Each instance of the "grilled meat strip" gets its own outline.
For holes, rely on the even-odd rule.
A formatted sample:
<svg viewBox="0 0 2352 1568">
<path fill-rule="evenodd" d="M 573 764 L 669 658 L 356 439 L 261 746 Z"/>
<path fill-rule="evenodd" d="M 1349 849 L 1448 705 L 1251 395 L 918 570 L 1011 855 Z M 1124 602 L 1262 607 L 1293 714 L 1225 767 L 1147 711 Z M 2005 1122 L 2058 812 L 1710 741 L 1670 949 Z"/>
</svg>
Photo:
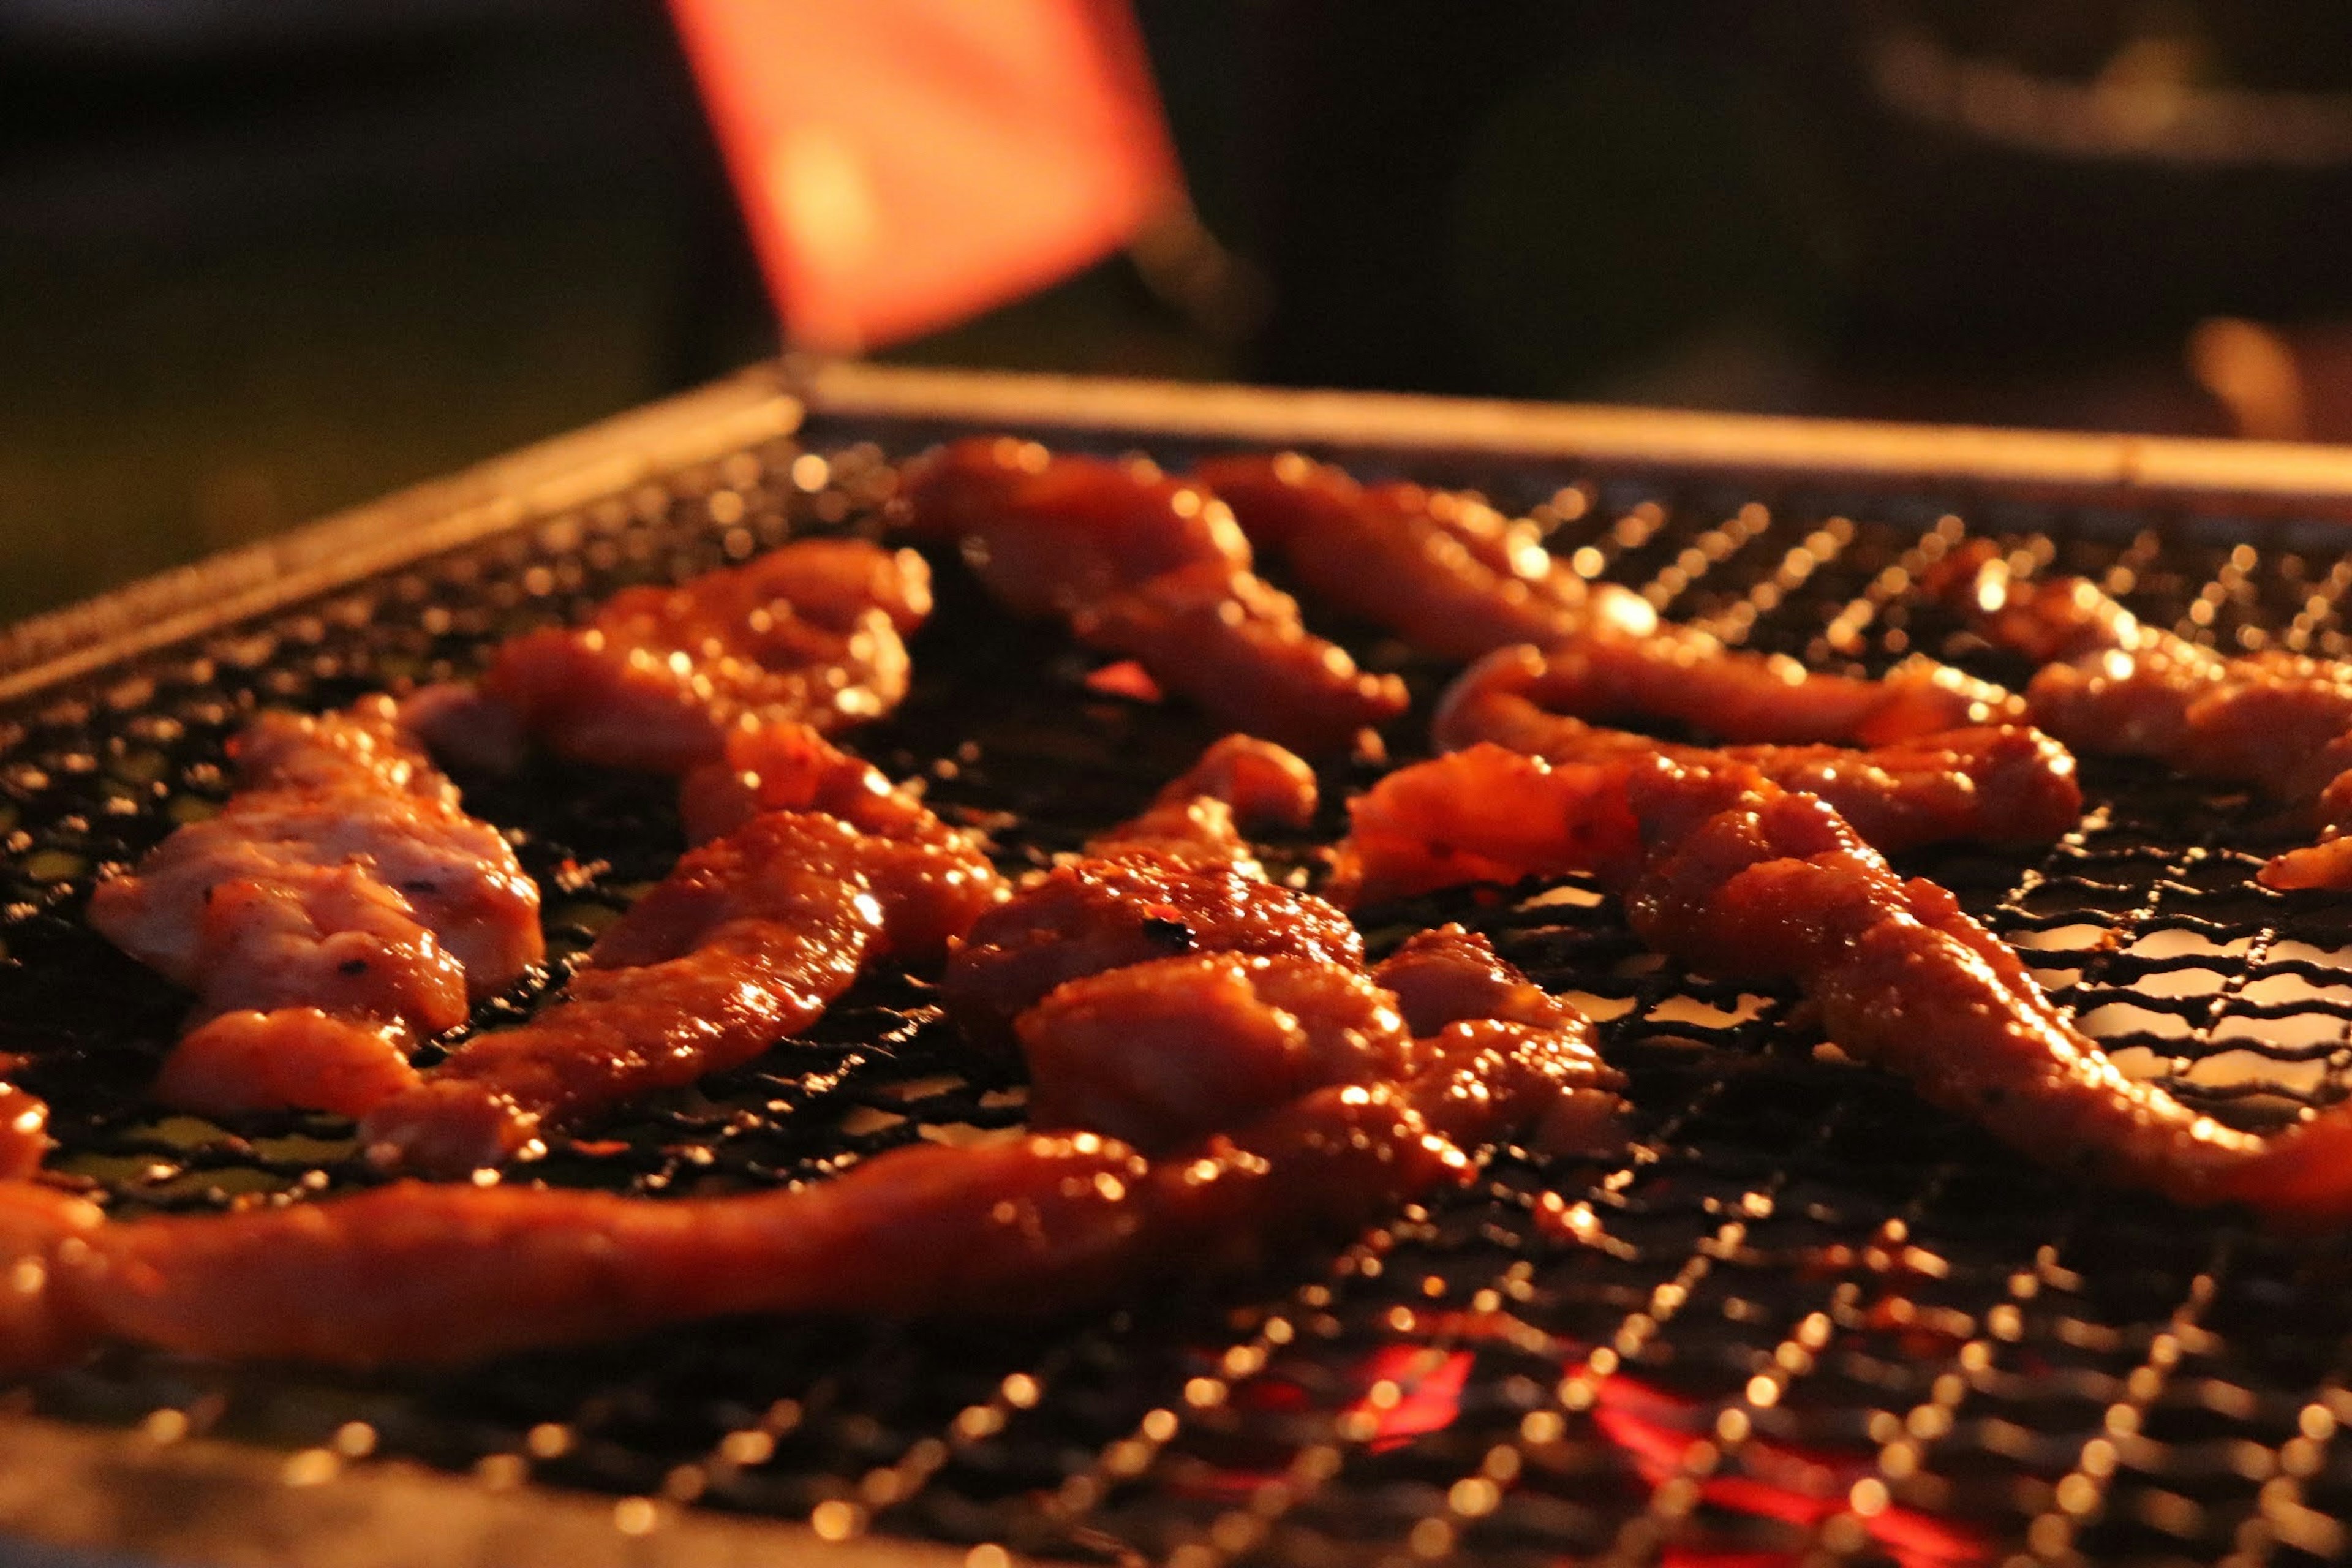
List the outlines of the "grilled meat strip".
<svg viewBox="0 0 2352 1568">
<path fill-rule="evenodd" d="M 1440 657 L 1467 660 L 1514 642 L 1549 645 L 1598 625 L 1639 637 L 1657 629 L 1656 612 L 1638 593 L 1614 584 L 1589 583 L 1548 550 L 1533 524 L 1510 521 L 1476 498 L 1401 482 L 1366 487 L 1338 468 L 1286 453 L 1214 458 L 1197 467 L 1194 477 L 1228 504 L 1254 547 L 1280 556 L 1305 591 Z"/>
<path fill-rule="evenodd" d="M 971 438 L 950 445 L 910 468 L 906 505 L 908 525 L 919 537 L 953 542 L 990 593 L 1016 615 L 1066 617 L 1081 642 L 1139 659 L 1163 689 L 1189 697 L 1216 720 L 1312 751 L 1342 747 L 1361 729 L 1396 717 L 1407 704 L 1400 680 L 1360 671 L 1345 650 L 1307 632 L 1295 602 L 1253 574 L 1249 545 L 1225 506 L 1200 488 L 1169 479 L 1150 464 L 1050 455 L 1042 447 L 1008 438 Z"/>
<path fill-rule="evenodd" d="M 1284 748 L 1247 735 L 1234 734 L 1213 742 L 1187 772 L 1164 787 L 1142 814 L 1091 839 L 1088 853 L 1096 858 L 1146 852 L 1170 861 L 1232 867 L 1251 879 L 1263 879 L 1264 872 L 1240 826 L 1243 823 L 1304 828 L 1311 823 L 1320 797 L 1315 774 L 1305 762 Z"/>
<path fill-rule="evenodd" d="M 194 1353 L 352 1364 L 463 1362 L 513 1349 L 614 1338 L 671 1322 L 750 1311 L 1015 1316 L 1063 1312 L 1121 1295 L 1151 1279 L 1196 1279 L 1258 1269 L 1475 1171 L 1471 1150 L 1533 1125 L 1573 1142 L 1604 1134 L 1616 1103 L 1581 1025 L 1448 1017 L 1429 1037 L 1412 1039 L 1377 988 L 1345 972 L 1221 954 L 1079 982 L 1029 1034 L 1042 1041 L 1067 1029 L 1072 1044 L 1040 1062 L 1040 1092 L 1099 1108 L 1108 1084 L 1131 1074 L 1138 1042 L 1202 1037 L 1199 1064 L 1242 1068 L 1246 1090 L 1225 1101 L 1205 1078 L 1180 1111 L 1151 1103 L 1126 1117 L 1151 1136 L 1142 1147 L 1087 1131 L 1039 1131 L 1010 1143 L 960 1150 L 919 1143 L 878 1156 L 824 1184 L 752 1195 L 660 1201 L 573 1191 L 399 1183 L 350 1198 L 230 1214 L 108 1224 L 94 1205 L 23 1182 L 0 1183 L 0 1248 L 24 1289 L 0 1301 L 0 1361 L 20 1368 L 53 1363 L 106 1339 Z M 1055 1072 L 1090 1080 L 1089 1095 L 1055 1087 Z M 1304 1023 L 1262 993 L 1312 1010 Z M 1096 1047 L 1121 1055 L 1116 1067 L 1087 1058 Z M 1492 970 L 1491 952 L 1459 961 Z"/>
<path fill-rule="evenodd" d="M 731 731 L 774 722 L 799 722 L 826 732 L 885 714 L 905 696 L 910 669 L 903 637 L 919 626 L 931 608 L 929 570 L 919 555 L 848 540 L 807 540 L 786 544 L 740 567 L 707 573 L 678 587 L 635 586 L 613 595 L 582 626 L 546 628 L 509 639 L 499 647 L 476 693 L 446 688 L 413 717 L 438 751 L 494 769 L 512 766 L 529 739 L 574 761 L 674 774 L 721 760 Z"/>
<path fill-rule="evenodd" d="M 2084 752 L 2156 758 L 2189 775 L 2250 784 L 2306 816 L 2321 842 L 2276 856 L 2257 875 L 2264 885 L 2282 889 L 2352 888 L 2352 664 L 2273 652 L 2229 658 L 2168 631 L 2144 625 L 2095 585 L 2076 576 L 2019 582 L 1989 541 L 1948 557 L 1931 586 L 1968 612 L 1989 640 L 2043 662 L 2025 694 L 2036 723 Z"/>
<path fill-rule="evenodd" d="M 1085 975 L 1181 953 L 1223 952 L 1296 957 L 1361 968 L 1362 939 L 1343 913 L 1322 900 L 1267 881 L 1235 822 L 1236 805 L 1255 819 L 1295 824 L 1310 818 L 1317 800 L 1313 774 L 1299 759 L 1268 742 L 1234 735 L 1219 742 L 1138 817 L 1095 837 L 1085 856 L 1024 879 L 1010 900 L 977 918 L 949 960 L 940 982 L 941 998 L 968 1037 L 987 1048 L 1008 1052 L 1013 1046 L 1013 1021 L 1061 984 Z"/>
<path fill-rule="evenodd" d="M 1728 977 L 1792 978 L 1819 1009 L 1826 1034 L 1852 1057 L 1907 1077 L 1930 1101 L 1978 1122 L 2026 1154 L 2063 1170 L 2156 1191 L 2181 1204 L 2243 1203 L 2285 1228 L 2352 1225 L 2352 1109 L 2336 1109 L 2270 1138 L 2229 1130 L 2154 1086 L 2128 1079 L 2040 988 L 2020 960 L 1932 882 L 1900 879 L 1834 809 L 1815 796 L 1787 790 L 1745 763 L 1688 753 L 1559 767 L 1486 746 L 1395 773 L 1362 800 L 1343 859 L 1348 895 L 1360 899 L 1445 882 L 1590 870 L 1623 895 L 1633 928 L 1654 946 L 1703 971 Z"/>
<path fill-rule="evenodd" d="M 1001 880 L 974 841 L 946 829 L 927 813 L 877 832 L 821 812 L 769 811 L 687 854 L 675 870 L 600 937 L 562 997 L 521 1026 L 474 1037 L 415 1087 L 372 1108 L 362 1124 L 362 1140 L 380 1157 L 417 1170 L 452 1174 L 501 1163 L 547 1131 L 750 1059 L 814 1021 L 877 952 L 935 953 L 1003 894 Z"/>
<path fill-rule="evenodd" d="M 1836 807 L 1868 842 L 1887 854 L 1951 838 L 2015 844 L 2050 841 L 2077 826 L 2083 802 L 2074 756 L 2054 740 L 2030 727 L 2007 724 L 1915 731 L 1914 725 L 1981 708 L 1943 666 L 1924 671 L 1912 689 L 1869 702 L 1840 690 L 1830 699 L 1866 733 L 1901 735 L 1858 750 L 1830 744 L 1739 745 L 1715 750 L 1681 746 L 1588 723 L 1581 716 L 1591 689 L 1593 638 L 1581 645 L 1545 651 L 1524 646 L 1498 650 L 1467 670 L 1447 692 L 1434 724 L 1435 740 L 1450 750 L 1488 742 L 1557 763 L 1595 763 L 1659 754 L 1701 763 L 1726 757 L 1754 767 L 1783 787 L 1817 795 Z M 1837 679 L 1810 677 L 1783 688 L 1796 700 L 1817 680 Z M 1745 729 L 1771 728 L 1751 707 Z M 1847 680 L 1845 688 L 1866 688 L 1874 683 Z"/>
<path fill-rule="evenodd" d="M 1003 899 L 1009 890 L 989 861 L 980 836 L 948 826 L 908 788 L 892 783 L 871 764 L 843 752 L 804 725 L 777 723 L 730 734 L 723 761 L 694 771 L 680 783 L 680 806 L 688 837 L 698 843 L 736 830 L 763 812 L 820 813 L 839 819 L 869 838 L 888 842 L 889 849 L 870 856 L 862 868 L 885 910 L 890 954 L 904 963 L 924 965 L 937 963 L 981 913 Z"/>
<path fill-rule="evenodd" d="M 1874 747 L 1957 729 L 2018 722 L 2024 717 L 2024 701 L 2002 689 L 1916 655 L 1875 679 L 1812 672 L 1790 658 L 1727 647 L 1712 634 L 1671 625 L 1641 637 L 1596 627 L 1545 646 L 1500 649 L 1458 679 L 1437 720 L 1440 743 L 1451 746 L 1499 737 L 1481 730 L 1493 718 L 1479 700 L 1493 692 L 1509 694 L 1535 711 L 1598 722 L 1643 719 L 1685 723 L 1734 743 L 1830 743 Z"/>
</svg>

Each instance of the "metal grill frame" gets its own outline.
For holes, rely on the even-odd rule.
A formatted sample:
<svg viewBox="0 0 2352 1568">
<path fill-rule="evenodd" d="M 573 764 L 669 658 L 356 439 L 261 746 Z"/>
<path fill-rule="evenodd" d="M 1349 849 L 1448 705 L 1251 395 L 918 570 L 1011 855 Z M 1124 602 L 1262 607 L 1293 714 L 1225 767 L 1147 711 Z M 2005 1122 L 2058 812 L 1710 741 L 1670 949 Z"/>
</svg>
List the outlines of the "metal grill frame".
<svg viewBox="0 0 2352 1568">
<path fill-rule="evenodd" d="M 1112 442 L 1296 446 L 1440 473 L 1453 462 L 1570 464 L 1606 486 L 1802 485 L 1885 511 L 2032 520 L 2048 510 L 2208 537 L 2254 516 L 2326 530 L 2352 518 L 2352 451 L 2027 432 L 1976 431 L 1362 395 L 892 370 L 852 364 L 761 366 L 715 386 L 395 497 L 261 547 L 202 563 L 0 634 L 0 702 L 23 703 L 144 654 L 318 596 L 446 551 L 529 528 L 556 514 L 798 431 L 813 441 L 884 436 L 900 452 L 945 434 L 1001 429 Z M 650 1533 L 624 1532 L 609 1507 L 532 1487 L 501 1494 L 397 1466 L 356 1467 L 325 1487 L 291 1486 L 282 1458 L 217 1442 L 152 1447 L 19 1415 L 0 1422 L 0 1521 L 33 1540 L 231 1563 L 415 1561 L 414 1510 L 426 1503 L 451 1522 L 435 1560 L 551 1563 L 732 1562 L 814 1543 L 802 1528 L 666 1509 Z M 951 1550 L 888 1540 L 860 1542 L 837 1562 L 959 1562 Z M 2174 1346 L 2195 1341 L 2197 1301 L 2176 1308 Z M 2145 1365 L 2159 1387 L 2171 1363 L 2152 1347 Z M 1707 1265 L 1697 1254 L 1692 1279 L 1664 1281 L 1685 1294 Z"/>
</svg>

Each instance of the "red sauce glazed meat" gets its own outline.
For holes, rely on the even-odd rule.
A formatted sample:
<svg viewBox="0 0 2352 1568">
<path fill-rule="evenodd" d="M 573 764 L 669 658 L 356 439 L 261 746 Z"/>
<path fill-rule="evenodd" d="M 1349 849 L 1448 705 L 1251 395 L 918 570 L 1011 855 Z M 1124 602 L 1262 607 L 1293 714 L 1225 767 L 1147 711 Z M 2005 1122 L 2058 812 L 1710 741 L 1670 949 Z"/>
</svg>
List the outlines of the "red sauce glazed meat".
<svg viewBox="0 0 2352 1568">
<path fill-rule="evenodd" d="M 1915 731 L 1911 724 L 1980 710 L 1985 704 L 1946 702 L 1965 689 L 1944 679 L 1941 666 L 1921 684 L 1935 697 L 1885 693 L 1877 702 L 1840 699 L 1850 712 L 1864 714 L 1866 732 L 1901 734 L 1861 751 L 1823 744 L 1748 745 L 1706 751 L 1593 726 L 1578 716 L 1591 686 L 1587 648 L 1539 650 L 1524 647 L 1499 650 L 1468 669 L 1447 692 L 1434 724 L 1438 744 L 1455 749 L 1487 741 L 1549 762 L 1605 764 L 1615 759 L 1659 754 L 1696 759 L 1726 757 L 1754 767 L 1784 787 L 1816 794 L 1842 811 L 1868 842 L 1889 854 L 1947 839 L 2014 843 L 2049 842 L 2079 826 L 2083 805 L 2074 760 L 2063 746 L 2038 731 L 2021 725 L 1984 725 L 1943 731 Z M 1890 727 L 1877 722 L 1897 708 L 1910 710 L 1912 721 Z M 1783 687 L 1796 697 L 1817 677 Z"/>
<path fill-rule="evenodd" d="M 1946 561 L 1931 584 L 1970 614 L 1989 639 L 2045 663 L 2028 687 L 2027 699 L 2036 723 L 2084 752 L 2152 757 L 2189 775 L 2249 784 L 2305 814 L 2322 842 L 2274 857 L 2258 874 L 2263 884 L 2282 889 L 2352 888 L 2352 665 L 2274 651 L 2229 658 L 2168 631 L 2147 626 L 2088 581 L 2072 576 L 2021 583 L 1990 542 L 1979 542 Z"/>
<path fill-rule="evenodd" d="M 2000 688 L 1916 655 L 1875 679 L 1812 672 L 1790 658 L 1731 648 L 1707 633 L 1685 626 L 1667 626 L 1646 637 L 1594 630 L 1545 647 L 1501 650 L 1462 679 L 1439 724 L 1463 725 L 1474 716 L 1463 709 L 1467 697 L 1498 684 L 1541 710 L 1591 721 L 1660 720 L 1685 723 L 1731 742 L 1884 744 L 1959 728 L 2015 722 L 2023 717 L 2024 702 Z M 1492 736 L 1457 734 L 1456 743 Z"/>
<path fill-rule="evenodd" d="M 1008 901 L 981 916 L 952 953 L 940 982 L 941 998 L 968 1037 L 987 1047 L 1010 1049 L 1013 1021 L 1061 984 L 1083 975 L 1176 955 L 1208 952 L 1295 957 L 1360 968 L 1362 940 L 1345 914 L 1320 900 L 1266 881 L 1234 819 L 1236 799 L 1257 818 L 1297 824 L 1311 816 L 1316 802 L 1313 775 L 1297 758 L 1265 742 L 1237 735 L 1220 741 L 1138 817 L 1096 837 L 1086 856 L 1025 879 Z"/>
<path fill-rule="evenodd" d="M 1311 824 L 1320 798 L 1316 775 L 1304 761 L 1279 745 L 1235 733 L 1213 743 L 1191 769 L 1164 787 L 1141 815 L 1096 837 L 1088 847 L 1095 856 L 1147 851 L 1166 860 L 1233 867 L 1255 879 L 1264 878 L 1252 846 L 1240 830 L 1243 823 L 1303 829 Z"/>
<path fill-rule="evenodd" d="M 589 1193 L 399 1183 L 352 1199 L 111 1225 L 93 1205 L 22 1182 L 0 1182 L 0 1248 L 20 1287 L 0 1302 L 0 1363 L 19 1370 L 66 1361 L 97 1341 L 131 1341 L 189 1353 L 353 1363 L 463 1362 L 513 1349 L 613 1338 L 675 1321 L 750 1311 L 1012 1315 L 1062 1312 L 1131 1291 L 1145 1281 L 1255 1270 L 1476 1171 L 1475 1148 L 1531 1131 L 1549 1147 L 1585 1149 L 1613 1132 L 1618 1079 L 1591 1053 L 1589 1023 L 1527 984 L 1479 939 L 1454 928 L 1419 937 L 1368 979 L 1351 963 L 1219 952 L 1161 960 L 1075 980 L 1024 1019 L 1040 1129 L 1013 1142 L 962 1150 L 919 1144 L 887 1152 L 816 1186 L 742 1196 L 654 1201 Z M 1054 1125 L 1083 1116 L 1124 1127 L 1137 1142 Z"/>
<path fill-rule="evenodd" d="M 584 626 L 544 629 L 510 639 L 500 647 L 479 689 L 489 710 L 466 703 L 417 719 L 437 745 L 490 766 L 511 762 L 520 750 L 515 729 L 573 761 L 677 774 L 721 759 L 727 736 L 737 728 L 792 721 L 828 731 L 886 714 L 905 696 L 910 666 L 903 640 L 930 612 L 929 571 L 919 555 L 846 540 L 807 540 L 784 545 L 740 567 L 707 573 L 680 586 L 627 588 L 603 604 Z"/>
<path fill-rule="evenodd" d="M 1250 548 L 1224 505 L 1198 487 L 1171 479 L 1149 464 L 1050 455 L 1041 447 L 1007 438 L 974 438 L 955 443 L 914 466 L 908 477 L 907 516 L 916 535 L 957 542 L 976 575 L 996 598 L 1017 615 L 1066 616 L 1080 641 L 1138 659 L 1163 689 L 1189 697 L 1217 721 L 1314 751 L 1343 748 L 1358 731 L 1402 713 L 1407 699 L 1401 681 L 1360 671 L 1344 649 L 1306 632 L 1295 602 L 1252 574 Z"/>
<path fill-rule="evenodd" d="M 780 723 L 730 734 L 724 761 L 690 773 L 680 785 L 681 810 L 689 838 L 699 842 L 736 829 L 766 812 L 821 813 L 842 820 L 867 838 L 887 843 L 866 856 L 861 868 L 885 910 L 891 954 L 909 964 L 935 963 L 982 913 L 1005 898 L 1008 889 L 989 862 L 980 836 L 944 824 L 909 788 L 894 784 L 870 764 L 843 752 L 805 726 Z"/>
<path fill-rule="evenodd" d="M 1656 628 L 1656 612 L 1638 593 L 1612 584 L 1589 583 L 1549 551 L 1532 523 L 1510 521 L 1476 498 L 1398 482 L 1366 488 L 1339 468 L 1291 453 L 1213 459 L 1198 466 L 1196 479 L 1227 503 L 1255 547 L 1281 556 L 1303 588 L 1321 600 L 1390 630 L 1425 652 L 1465 660 L 1510 643 L 1549 644 L 1599 624 L 1638 637 Z"/>
<path fill-rule="evenodd" d="M 675 870 L 600 937 L 563 996 L 527 1024 L 470 1039 L 415 1088 L 374 1108 L 362 1122 L 362 1140 L 380 1157 L 422 1171 L 453 1173 L 499 1163 L 547 1131 L 750 1059 L 811 1023 L 851 984 L 870 953 L 935 953 L 1003 893 L 1000 879 L 974 844 L 919 831 L 905 838 L 869 832 L 822 812 L 769 812 L 688 853 Z"/>
<path fill-rule="evenodd" d="M 1819 1008 L 1825 1031 L 1847 1054 L 1909 1078 L 1931 1101 L 1979 1122 L 2021 1152 L 2059 1168 L 2157 1191 L 2182 1204 L 2244 1203 L 2285 1227 L 2352 1225 L 2352 1110 L 2336 1109 L 2269 1139 L 2228 1129 L 2155 1087 L 2130 1079 L 2043 994 L 2020 960 L 1931 882 L 1899 879 L 1832 808 L 1731 760 L 1657 755 L 1622 766 L 1560 766 L 1482 746 L 1391 775 L 1363 805 L 1343 858 L 1349 890 L 1359 897 L 1481 879 L 1590 870 L 1625 894 L 1630 920 L 1648 942 L 1701 970 L 1728 977 L 1793 978 Z"/>
</svg>

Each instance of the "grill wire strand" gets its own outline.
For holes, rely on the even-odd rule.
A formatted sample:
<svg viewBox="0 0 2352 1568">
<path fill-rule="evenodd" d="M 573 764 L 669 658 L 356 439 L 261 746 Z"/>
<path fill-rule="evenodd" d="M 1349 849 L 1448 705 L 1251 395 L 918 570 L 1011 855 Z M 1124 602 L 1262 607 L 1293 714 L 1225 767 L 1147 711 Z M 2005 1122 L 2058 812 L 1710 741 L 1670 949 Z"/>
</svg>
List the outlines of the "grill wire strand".
<svg viewBox="0 0 2352 1568">
<path fill-rule="evenodd" d="M 802 1521 L 830 1540 L 878 1531 L 1075 1560 L 1225 1563 L 2285 1563 L 2339 1556 L 2352 1513 L 2352 1307 L 2343 1244 L 2278 1241 L 2230 1215 L 2190 1215 L 2053 1175 L 1822 1048 L 1792 1000 L 1687 975 L 1646 952 L 1591 887 L 1460 890 L 1361 914 L 1376 951 L 1443 919 L 1465 920 L 1546 984 L 1587 1005 L 1635 1087 L 1637 1142 L 1609 1169 L 1489 1150 L 1467 1189 L 1411 1207 L 1253 1288 L 1175 1291 L 1119 1311 L 1049 1325 L 730 1322 L 455 1372 L 331 1375 L 116 1352 L 12 1394 L 14 1405 L 164 1443 L 211 1432 L 281 1452 L 289 1483 L 314 1484 L 389 1456 L 472 1474 L 484 1485 L 605 1492 L 625 1533 L 690 1506 Z M 625 582 L 678 580 L 807 531 L 877 531 L 898 460 L 946 429 L 814 426 L 0 710 L 0 1013 L 56 1115 L 54 1169 L 127 1216 L 310 1199 L 372 1182 L 341 1121 L 289 1114 L 215 1125 L 145 1108 L 139 1094 L 184 1004 L 81 927 L 89 886 L 225 797 L 222 743 L 259 706 L 328 707 L 372 688 L 468 673 L 501 636 L 582 613 Z M 1973 533 L 2000 539 L 2020 571 L 2085 573 L 2155 621 L 2221 647 L 2342 654 L 2352 557 L 2325 528 L 1921 494 L 1740 493 L 1719 483 L 1336 451 L 1357 470 L 1472 486 L 1543 525 L 1554 551 L 1732 642 L 1869 669 L 1921 650 L 2011 682 L 2027 674 L 1916 593 L 1924 570 Z M 2124 1064 L 2233 1124 L 2270 1129 L 2352 1090 L 2352 910 L 2250 881 L 2284 829 L 2256 804 L 2136 764 L 2085 759 L 2086 820 L 2045 854 L 1944 851 L 1911 859 L 2012 943 Z M 814 1029 L 753 1066 L 631 1111 L 511 1176 L 664 1196 L 810 1182 L 898 1143 L 1018 1124 L 1018 1079 L 968 1060 L 919 979 L 875 974 Z M 1097 697 L 1066 637 L 1004 623 L 950 571 L 908 708 L 856 743 L 994 835 L 1009 867 L 1043 863 L 1127 814 L 1211 735 L 1183 711 Z M 513 781 L 466 780 L 469 807 L 513 829 L 547 897 L 551 952 L 571 959 L 675 858 L 678 829 L 657 785 L 543 763 Z M 1402 671 L 1425 703 L 1448 672 L 1342 623 L 1368 664 Z M 1303 876 L 1341 822 L 1336 805 L 1274 863 Z M 527 985 L 478 1011 L 478 1028 L 527 1015 L 547 988 Z M 1334 802 L 1373 775 L 1339 763 L 1324 778 Z"/>
</svg>

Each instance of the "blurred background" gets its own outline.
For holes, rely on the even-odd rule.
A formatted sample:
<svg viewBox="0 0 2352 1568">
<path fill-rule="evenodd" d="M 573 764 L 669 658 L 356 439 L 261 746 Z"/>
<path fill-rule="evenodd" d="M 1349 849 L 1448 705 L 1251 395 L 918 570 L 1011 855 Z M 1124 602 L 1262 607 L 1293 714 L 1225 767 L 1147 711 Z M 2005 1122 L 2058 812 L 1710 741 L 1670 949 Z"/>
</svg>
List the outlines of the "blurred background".
<svg viewBox="0 0 2352 1568">
<path fill-rule="evenodd" d="M 1132 9 L 1190 200 L 1094 265 L 874 354 L 885 360 L 1920 419 L 2324 439 L 2352 435 L 2352 8 L 2336 0 L 1139 0 Z M 656 0 L 0 0 L 0 621 L 59 604 L 705 380 L 779 350 L 779 330 L 686 53 Z"/>
</svg>

